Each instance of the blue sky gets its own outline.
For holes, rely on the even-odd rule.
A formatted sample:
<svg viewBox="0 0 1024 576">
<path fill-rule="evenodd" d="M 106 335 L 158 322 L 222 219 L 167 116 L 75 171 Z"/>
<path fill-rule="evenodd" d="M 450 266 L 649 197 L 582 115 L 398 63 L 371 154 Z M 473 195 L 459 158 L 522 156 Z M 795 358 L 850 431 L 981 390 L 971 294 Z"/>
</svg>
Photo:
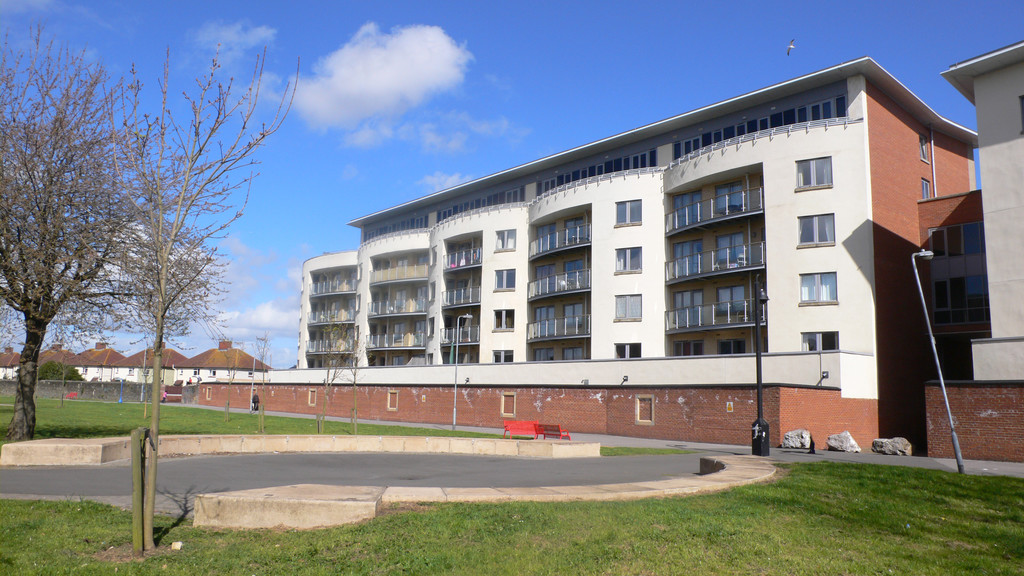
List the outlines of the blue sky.
<svg viewBox="0 0 1024 576">
<path fill-rule="evenodd" d="M 224 71 L 245 78 L 259 50 L 269 50 L 265 78 L 270 89 L 280 90 L 299 64 L 298 95 L 285 125 L 257 155 L 261 162 L 244 215 L 221 246 L 231 257 L 231 283 L 223 307 L 225 338 L 247 342 L 268 331 L 273 339 L 273 366 L 295 365 L 298 334 L 300 272 L 302 261 L 325 252 L 357 248 L 359 231 L 347 225 L 350 220 L 437 190 L 865 55 L 872 57 L 939 113 L 967 127 L 977 127 L 972 106 L 938 75 L 954 63 L 1024 39 L 1024 2 L 673 2 L 651 3 L 599 2 L 303 2 L 238 1 L 0 0 L 0 24 L 16 47 L 27 42 L 31 25 L 44 24 L 45 33 L 103 63 L 113 76 L 126 75 L 134 62 L 143 80 L 155 86 L 169 50 L 172 85 L 179 90 L 205 69 L 219 44 Z M 189 356 L 216 345 L 212 337 L 201 330 L 173 343 Z M 138 350 L 130 335 L 114 335 L 111 343 L 123 353 Z M 796 47 L 788 57 L 785 48 L 794 37 Z"/>
</svg>

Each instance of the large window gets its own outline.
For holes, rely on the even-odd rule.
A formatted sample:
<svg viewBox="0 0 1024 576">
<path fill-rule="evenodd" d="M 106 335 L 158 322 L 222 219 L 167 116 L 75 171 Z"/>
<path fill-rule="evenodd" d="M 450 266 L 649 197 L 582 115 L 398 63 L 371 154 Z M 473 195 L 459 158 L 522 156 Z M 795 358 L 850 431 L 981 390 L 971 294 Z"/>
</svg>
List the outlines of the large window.
<svg viewBox="0 0 1024 576">
<path fill-rule="evenodd" d="M 642 270 L 642 249 L 639 247 L 616 249 L 616 272 L 638 271 Z"/>
<path fill-rule="evenodd" d="M 839 350 L 838 337 L 838 332 L 830 331 L 832 332 L 806 332 L 801 334 L 802 342 L 802 350 L 807 351 L 818 351 Z"/>
<path fill-rule="evenodd" d="M 502 270 L 496 270 L 495 290 L 515 290 L 515 269 L 504 269 Z"/>
<path fill-rule="evenodd" d="M 630 200 L 632 201 L 616 202 L 616 225 L 633 224 L 640 224 L 642 221 L 642 204 L 641 200 Z"/>
<path fill-rule="evenodd" d="M 508 363 L 513 362 L 513 350 L 495 350 L 493 353 L 493 363 Z"/>
<path fill-rule="evenodd" d="M 497 231 L 496 244 L 495 251 L 513 251 L 516 247 L 516 230 L 513 229 L 509 230 L 503 230 Z"/>
<path fill-rule="evenodd" d="M 741 339 L 727 339 L 718 341 L 718 353 L 723 355 L 734 354 L 745 354 L 745 340 Z"/>
<path fill-rule="evenodd" d="M 567 347 L 562 349 L 562 359 L 567 361 L 576 360 L 581 360 L 585 359 L 582 347 Z"/>
<path fill-rule="evenodd" d="M 641 343 L 623 343 L 621 344 L 616 344 L 616 358 L 622 359 L 641 358 Z"/>
<path fill-rule="evenodd" d="M 837 302 L 837 284 L 836 273 L 830 272 L 826 273 L 804 274 L 800 276 L 801 290 L 801 303 L 833 303 Z"/>
<path fill-rule="evenodd" d="M 797 161 L 797 189 L 815 187 L 832 186 L 832 168 L 831 157 L 825 157 L 816 159 Z"/>
<path fill-rule="evenodd" d="M 834 214 L 823 214 L 821 215 L 799 217 L 799 245 L 835 244 Z"/>
<path fill-rule="evenodd" d="M 703 355 L 704 351 L 704 342 L 701 340 L 695 340 L 691 341 L 677 341 L 673 343 L 673 356 L 696 356 Z"/>
<path fill-rule="evenodd" d="M 936 324 L 952 324 L 990 321 L 989 297 L 987 286 L 987 279 L 985 275 L 970 275 L 965 277 L 956 277 L 934 281 L 934 311 Z"/>
<path fill-rule="evenodd" d="M 960 256 L 968 254 L 979 254 L 984 252 L 984 231 L 982 222 L 976 222 L 960 225 L 955 225 L 943 228 L 934 229 L 930 231 L 931 249 L 936 257 L 949 256 Z"/>
<path fill-rule="evenodd" d="M 615 320 L 640 320 L 642 317 L 642 296 L 638 295 L 617 295 L 615 298 Z"/>
<path fill-rule="evenodd" d="M 514 328 L 514 309 L 499 309 L 494 311 L 494 330 L 498 331 L 513 330 Z"/>
<path fill-rule="evenodd" d="M 534 361 L 554 361 L 554 348 L 536 348 L 533 350 L 534 354 Z"/>
</svg>

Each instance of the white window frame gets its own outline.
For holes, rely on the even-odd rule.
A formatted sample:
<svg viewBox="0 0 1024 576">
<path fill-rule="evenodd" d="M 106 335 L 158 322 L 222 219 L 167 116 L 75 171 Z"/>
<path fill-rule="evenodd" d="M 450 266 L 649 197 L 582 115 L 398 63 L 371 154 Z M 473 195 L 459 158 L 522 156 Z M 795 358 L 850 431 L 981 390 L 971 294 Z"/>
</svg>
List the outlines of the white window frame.
<svg viewBox="0 0 1024 576">
<path fill-rule="evenodd" d="M 635 342 L 630 343 L 615 343 L 615 359 L 631 359 L 642 358 L 642 348 L 641 343 Z M 633 355 L 634 347 L 636 352 L 636 356 Z"/>
<path fill-rule="evenodd" d="M 831 156 L 797 161 L 796 164 L 796 189 L 801 190 L 806 189 L 831 187 L 833 183 L 832 159 Z M 820 176 L 819 173 L 819 166 L 822 166 Z"/>
<path fill-rule="evenodd" d="M 514 330 L 515 320 L 514 309 L 495 309 L 494 327 L 493 331 L 510 331 Z"/>
<path fill-rule="evenodd" d="M 502 290 L 507 291 L 515 290 L 515 282 L 516 270 L 514 269 L 501 269 L 495 271 L 495 290 L 498 291 Z"/>
<path fill-rule="evenodd" d="M 630 247 L 616 250 L 615 273 L 634 273 L 642 271 L 642 247 Z"/>
<path fill-rule="evenodd" d="M 615 314 L 614 319 L 617 321 L 634 321 L 642 319 L 642 295 L 638 294 L 632 294 L 628 295 L 615 295 Z"/>
<path fill-rule="evenodd" d="M 838 303 L 838 281 L 836 272 L 825 272 L 821 273 L 800 274 L 800 304 L 834 304 Z M 823 288 L 828 286 L 827 282 L 822 281 L 831 277 L 834 294 L 829 298 L 823 294 Z M 810 287 L 810 293 L 805 293 L 805 287 Z"/>
<path fill-rule="evenodd" d="M 921 199 L 928 199 L 932 198 L 931 184 L 929 180 L 922 178 L 921 181 Z"/>
<path fill-rule="evenodd" d="M 513 350 L 493 350 L 493 363 L 510 363 L 514 361 Z"/>
<path fill-rule="evenodd" d="M 798 217 L 798 246 L 812 246 L 835 245 L 835 221 L 834 214 L 817 214 L 819 215 L 804 216 Z M 805 221 L 810 223 L 813 238 L 810 240 L 804 240 L 803 234 Z M 831 238 L 821 238 L 821 224 L 826 223 L 826 230 L 831 233 Z"/>
<path fill-rule="evenodd" d="M 919 134 L 919 147 L 920 159 L 926 163 L 930 163 L 928 148 L 929 143 L 928 138 L 924 135 Z"/>
<path fill-rule="evenodd" d="M 642 200 L 637 199 L 628 201 L 616 202 L 616 226 L 637 225 L 642 224 Z"/>
<path fill-rule="evenodd" d="M 516 229 L 509 229 L 507 230 L 500 230 L 496 232 L 496 245 L 495 252 L 512 251 L 516 250 Z"/>
</svg>

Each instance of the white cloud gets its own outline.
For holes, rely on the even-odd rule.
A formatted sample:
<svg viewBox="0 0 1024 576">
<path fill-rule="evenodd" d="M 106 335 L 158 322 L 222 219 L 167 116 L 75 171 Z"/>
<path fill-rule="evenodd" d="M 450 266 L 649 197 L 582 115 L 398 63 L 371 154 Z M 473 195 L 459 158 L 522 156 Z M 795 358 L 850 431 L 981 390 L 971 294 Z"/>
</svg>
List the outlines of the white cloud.
<svg viewBox="0 0 1024 576">
<path fill-rule="evenodd" d="M 424 176 L 419 182 L 434 192 L 446 189 L 468 181 L 473 180 L 473 176 L 464 175 L 459 173 L 451 174 L 445 174 L 438 171 L 431 175 Z"/>
<path fill-rule="evenodd" d="M 296 107 L 311 125 L 325 128 L 332 127 L 355 129 L 361 122 L 374 118 L 396 118 L 433 95 L 456 87 L 461 84 L 472 55 L 464 46 L 460 46 L 439 27 L 420 25 L 395 28 L 389 33 L 382 33 L 376 23 L 364 24 L 348 43 L 315 64 L 313 76 L 300 80 L 295 102 Z M 368 141 L 364 133 L 361 141 Z"/>
<path fill-rule="evenodd" d="M 211 55 L 217 50 L 219 63 L 224 66 L 229 66 L 241 58 L 255 54 L 273 41 L 276 35 L 276 29 L 266 26 L 252 26 L 246 22 L 224 23 L 206 22 L 194 34 L 194 40 L 203 50 Z"/>
</svg>

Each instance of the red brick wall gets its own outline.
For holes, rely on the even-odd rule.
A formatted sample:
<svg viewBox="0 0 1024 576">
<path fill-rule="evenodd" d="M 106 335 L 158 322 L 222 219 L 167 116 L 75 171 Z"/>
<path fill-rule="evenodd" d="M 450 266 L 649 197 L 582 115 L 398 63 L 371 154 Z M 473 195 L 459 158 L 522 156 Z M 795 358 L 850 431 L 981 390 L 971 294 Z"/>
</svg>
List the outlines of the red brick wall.
<svg viewBox="0 0 1024 576">
<path fill-rule="evenodd" d="M 504 419 L 531 420 L 558 424 L 571 432 L 609 434 L 636 437 L 746 445 L 751 439 L 751 425 L 756 418 L 756 389 L 752 386 L 706 387 L 582 387 L 562 388 L 544 387 L 502 388 L 468 386 L 458 388 L 458 424 L 469 426 L 492 427 L 500 431 Z M 849 430 L 863 447 L 876 437 L 877 424 L 873 400 L 842 399 L 838 390 L 830 388 L 795 388 L 770 385 L 764 387 L 764 413 L 771 426 L 771 443 L 778 446 L 786 430 L 809 428 L 822 447 L 827 435 Z M 453 391 L 449 387 L 395 386 L 361 386 L 356 389 L 360 419 L 441 424 L 451 424 Z M 260 397 L 267 410 L 318 415 L 323 409 L 324 387 L 320 385 L 268 385 Z M 201 405 L 223 406 L 229 398 L 233 408 L 249 407 L 249 387 L 244 385 L 202 384 L 197 397 Z M 352 386 L 331 387 L 327 412 L 329 416 L 348 417 L 352 412 Z M 652 396 L 654 403 L 653 423 L 637 423 L 637 396 Z M 501 416 L 502 393 L 516 394 L 516 410 L 514 418 Z M 397 393 L 397 411 L 387 410 L 388 394 L 391 390 Z M 310 390 L 316 395 L 315 406 L 309 406 Z"/>
<path fill-rule="evenodd" d="M 927 248 L 928 236 L 929 229 L 945 226 L 983 221 L 983 205 L 982 194 L 980 190 L 959 194 L 926 200 L 918 201 L 919 241 L 919 245 L 923 248 Z"/>
<path fill-rule="evenodd" d="M 932 181 L 932 165 L 920 159 L 919 135 L 928 135 L 927 128 L 880 90 L 869 83 L 867 87 L 868 128 L 873 224 L 877 361 L 879 381 L 878 417 L 879 434 L 886 437 L 901 436 L 908 438 L 917 449 L 925 449 L 927 438 L 925 427 L 924 381 L 936 376 L 930 357 L 927 332 L 909 256 L 919 249 L 921 236 L 917 202 L 921 197 L 921 178 Z M 968 191 L 969 146 L 936 133 L 935 163 L 940 192 L 947 193 Z"/>
<path fill-rule="evenodd" d="M 947 391 L 963 457 L 969 459 L 1024 462 L 1024 382 L 975 382 L 966 383 L 947 383 Z M 954 458 L 947 415 L 940 388 L 937 383 L 931 383 L 926 387 L 927 421 L 930 456 Z"/>
</svg>

